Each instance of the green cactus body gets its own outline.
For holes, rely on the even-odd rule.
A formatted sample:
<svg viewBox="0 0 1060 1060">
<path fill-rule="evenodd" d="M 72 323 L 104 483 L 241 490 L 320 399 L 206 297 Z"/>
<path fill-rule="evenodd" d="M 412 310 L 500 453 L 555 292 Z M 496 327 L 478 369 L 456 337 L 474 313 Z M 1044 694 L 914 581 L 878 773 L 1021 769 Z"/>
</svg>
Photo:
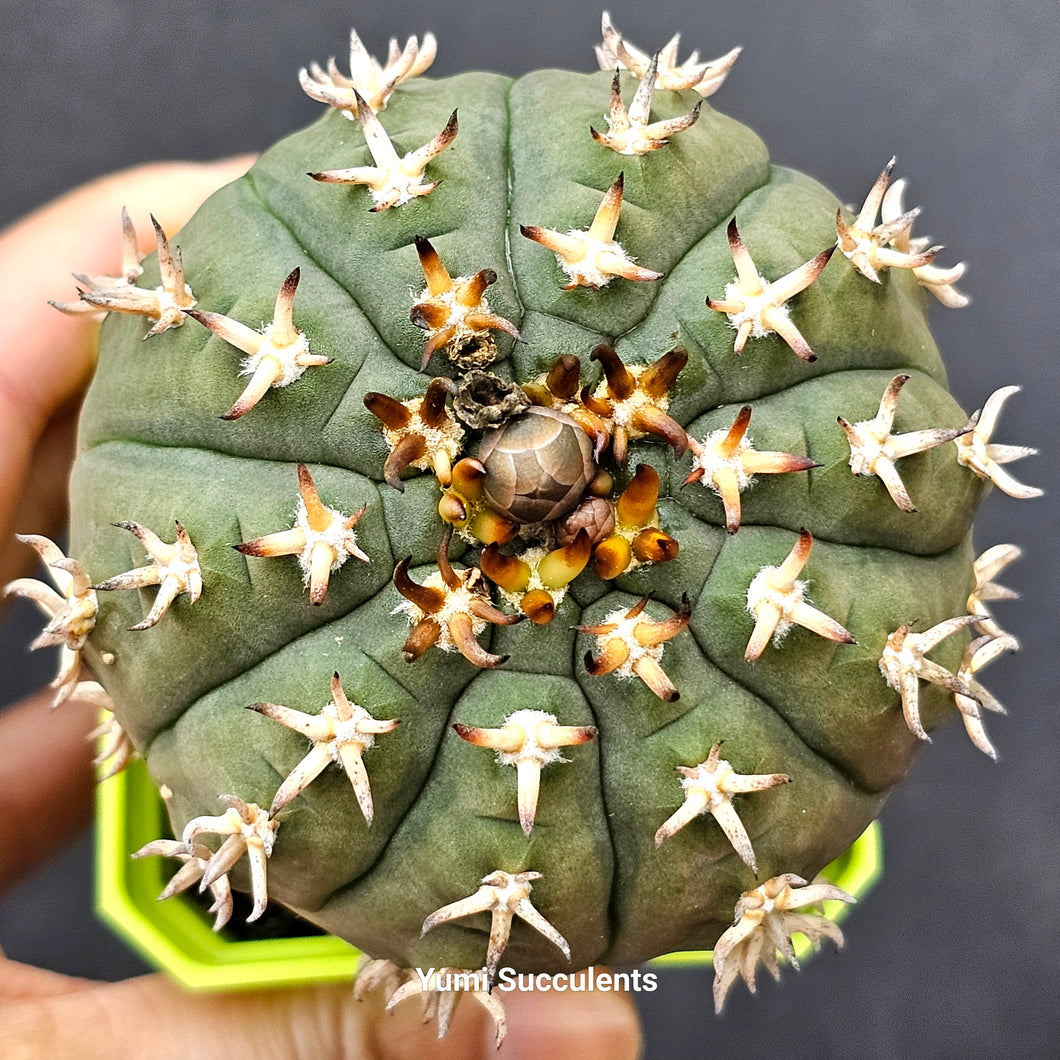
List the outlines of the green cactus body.
<svg viewBox="0 0 1060 1060">
<path fill-rule="evenodd" d="M 358 125 L 333 112 L 269 150 L 245 177 L 217 193 L 176 238 L 199 306 L 256 326 L 269 320 L 282 278 L 301 267 L 293 318 L 316 354 L 331 358 L 232 423 L 220 418 L 243 389 L 236 350 L 193 321 L 143 343 L 144 321 L 112 314 L 103 327 L 99 370 L 86 405 L 73 484 L 72 551 L 97 580 L 144 563 L 139 543 L 110 524 L 130 519 L 163 535 L 179 520 L 196 545 L 205 589 L 194 606 L 181 597 L 152 629 L 135 632 L 157 590 L 107 593 L 85 653 L 157 783 L 168 786 L 175 835 L 195 816 L 220 814 L 223 793 L 265 806 L 308 750 L 306 737 L 246 707 L 266 701 L 316 715 L 329 700 L 332 675 L 372 717 L 400 722 L 363 753 L 375 811 L 369 827 L 343 769 L 331 765 L 283 810 L 268 866 L 268 895 L 368 952 L 406 966 L 479 968 L 486 958 L 487 913 L 420 930 L 429 913 L 474 893 L 490 872 L 538 872 L 531 902 L 570 944 L 570 965 L 554 943 L 516 918 L 502 962 L 521 970 L 563 970 L 713 945 L 755 877 L 709 813 L 657 846 L 653 836 L 684 798 L 676 767 L 702 763 L 718 740 L 738 773 L 787 773 L 792 783 L 734 798 L 757 857 L 758 880 L 788 872 L 811 879 L 873 820 L 919 744 L 878 664 L 888 636 L 905 623 L 921 630 L 963 613 L 974 582 L 969 528 L 983 485 L 945 445 L 903 459 L 898 468 L 917 512 L 900 511 L 878 479 L 851 475 L 848 443 L 835 420 L 870 420 L 891 377 L 908 373 L 894 431 L 963 427 L 967 417 L 952 399 L 926 321 L 925 295 L 908 269 L 889 269 L 873 284 L 837 252 L 813 285 L 790 301 L 791 318 L 818 358 L 801 360 L 776 333 L 750 339 L 739 356 L 726 315 L 707 307 L 735 277 L 726 228 L 731 218 L 764 277 L 785 275 L 835 243 L 836 198 L 810 178 L 772 164 L 757 136 L 704 104 L 698 122 L 658 152 L 622 157 L 589 138 L 606 105 L 611 75 L 542 71 L 515 81 L 484 73 L 401 85 L 380 117 L 401 154 L 430 141 L 458 108 L 459 137 L 428 166 L 433 193 L 375 214 L 366 190 L 317 184 L 305 172 L 371 163 Z M 413 241 L 426 235 L 454 276 L 494 269 L 489 309 L 518 326 L 523 342 L 499 333 L 495 374 L 526 384 L 566 354 L 578 356 L 590 392 L 600 371 L 589 351 L 610 342 L 626 364 L 645 365 L 681 345 L 689 359 L 669 391 L 668 414 L 696 440 L 730 425 L 743 404 L 754 406 L 749 432 L 757 449 L 806 455 L 821 466 L 796 474 L 761 475 L 743 495 L 740 532 L 727 534 L 722 504 L 659 437 L 632 438 L 623 465 L 602 456 L 620 491 L 640 463 L 660 474 L 657 526 L 681 545 L 676 559 L 640 565 L 606 582 L 588 570 L 572 582 L 551 624 L 490 625 L 479 642 L 508 661 L 485 669 L 434 645 L 411 663 L 401 653 L 410 631 L 392 575 L 405 556 L 419 584 L 437 569 L 440 485 L 429 471 L 405 474 L 402 492 L 382 480 L 388 446 L 363 396 L 378 391 L 402 401 L 422 395 L 431 374 L 459 375 L 441 351 L 422 373 L 424 335 L 408 318 L 424 280 Z M 370 562 L 352 559 L 331 575 L 322 605 L 311 605 L 296 558 L 243 557 L 231 546 L 292 526 L 299 463 L 308 467 L 323 503 L 350 514 L 366 506 L 354 532 Z M 803 526 L 814 534 L 807 598 L 852 633 L 857 643 L 835 643 L 798 626 L 752 664 L 743 655 L 755 621 L 747 608 L 747 588 L 762 566 L 781 564 Z M 495 727 L 518 709 L 549 711 L 564 726 L 594 726 L 599 734 L 543 769 L 533 830 L 525 835 L 516 806 L 516 771 L 454 734 L 452 725 Z M 567 290 L 555 256 L 520 233 L 521 224 L 583 230 L 620 172 L 625 194 L 616 237 L 637 263 L 665 278 Z M 586 672 L 597 638 L 577 630 L 645 597 L 654 621 L 692 607 L 687 629 L 665 643 L 661 666 L 681 696 L 666 703 L 641 680 Z M 928 730 L 954 711 L 952 692 L 922 683 L 919 714 Z M 696 94 L 657 91 L 652 114 L 660 119 L 689 112 Z M 968 636 L 942 642 L 932 656 L 954 671 Z M 478 563 L 477 547 L 453 538 L 457 571 Z M 233 882 L 249 887 L 245 864 L 235 865 Z M 521 555 L 519 537 L 502 551 Z"/>
</svg>

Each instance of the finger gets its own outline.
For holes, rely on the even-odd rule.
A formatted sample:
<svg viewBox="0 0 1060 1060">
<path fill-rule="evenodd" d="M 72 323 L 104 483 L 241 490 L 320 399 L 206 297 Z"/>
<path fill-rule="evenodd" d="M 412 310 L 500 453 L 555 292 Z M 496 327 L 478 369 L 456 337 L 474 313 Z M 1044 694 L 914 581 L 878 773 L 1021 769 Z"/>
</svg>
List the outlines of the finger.
<svg viewBox="0 0 1060 1060">
<path fill-rule="evenodd" d="M 633 1004 L 625 993 L 531 993 L 506 996 L 510 1032 L 499 1054 L 484 1010 L 467 997 L 459 1001 L 446 1039 L 438 1040 L 434 1023 L 423 1022 L 419 1007 L 410 1001 L 387 1013 L 379 992 L 360 1002 L 353 1001 L 349 987 L 335 986 L 257 992 L 253 994 L 191 995 L 157 974 L 112 984 L 68 980 L 69 990 L 49 996 L 23 989 L 16 1004 L 0 1000 L 0 1055 L 17 1058 L 69 1054 L 76 1043 L 79 1056 L 186 1058 L 192 1051 L 197 1060 L 247 1055 L 261 1060 L 330 1057 L 364 1060 L 431 1060 L 456 1057 L 472 1060 L 577 1056 L 581 1060 L 625 1060 L 639 1055 L 640 1033 Z M 43 972 L 5 961 L 0 968 L 0 985 Z"/>
<path fill-rule="evenodd" d="M 629 994 L 623 991 L 601 992 L 546 992 L 531 991 L 504 995 L 504 1003 L 508 1017 L 508 1036 L 500 1055 L 505 1060 L 536 1060 L 541 1057 L 577 1056 L 579 1060 L 632 1060 L 641 1054 L 641 1037 L 638 1016 Z"/>
<path fill-rule="evenodd" d="M 0 540 L 0 588 L 14 577 L 33 573 L 38 561 L 36 552 L 15 542 L 12 532 L 29 530 L 54 540 L 60 539 L 66 525 L 68 502 L 68 475 L 76 449 L 77 415 L 82 396 L 78 394 L 58 409 L 40 435 L 30 457 L 27 470 L 31 478 L 20 486 L 14 517 L 6 536 Z M 0 608 L 4 602 L 0 597 Z"/>
<path fill-rule="evenodd" d="M 499 1054 L 484 1010 L 467 997 L 459 1001 L 446 1039 L 437 1039 L 435 1024 L 422 1022 L 420 1007 L 410 1000 L 387 1014 L 380 991 L 357 1003 L 346 985 L 257 992 L 253 994 L 191 995 L 158 974 L 112 984 L 68 980 L 70 990 L 48 996 L 22 991 L 19 1004 L 0 1003 L 0 1055 L 17 1058 L 67 1054 L 77 1043 L 79 1056 L 178 1058 L 185 1060 L 192 1051 L 197 1060 L 247 1055 L 262 1060 L 296 1060 L 301 1057 L 348 1057 L 363 1060 L 431 1060 L 456 1057 L 472 1060 L 498 1055 L 504 1059 L 575 1056 L 582 1060 L 625 1060 L 639 1055 L 640 1033 L 633 1004 L 625 993 L 530 993 L 505 996 L 510 1032 Z M 0 968 L 0 985 L 39 972 L 11 962 Z"/>
<path fill-rule="evenodd" d="M 157 163 L 109 175 L 66 194 L 0 233 L 0 349 L 0 475 L 0 585 L 11 577 L 22 556 L 11 559 L 5 546 L 12 531 L 12 509 L 26 487 L 34 449 L 57 409 L 78 397 L 91 374 L 95 358 L 94 339 L 96 325 L 92 317 L 66 316 L 47 304 L 49 299 L 73 297 L 74 289 L 70 272 L 114 274 L 121 264 L 121 207 L 127 204 L 146 251 L 154 236 L 146 214 L 153 211 L 167 232 L 174 233 L 213 190 L 243 173 L 252 159 L 243 157 L 216 163 Z"/>
<path fill-rule="evenodd" d="M 89 981 L 3 959 L 3 953 L 0 949 L 0 1018 L 4 1015 L 5 1005 L 78 991 L 93 985 Z"/>
<path fill-rule="evenodd" d="M 87 737 L 95 723 L 95 708 L 75 695 L 58 708 L 50 708 L 51 692 L 42 691 L 5 710 L 0 716 L 0 892 L 65 845 L 87 824 L 91 812 L 94 782 L 91 747 Z"/>
<path fill-rule="evenodd" d="M 216 1060 L 253 1056 L 257 1060 L 316 1060 L 320 1057 L 377 1060 L 463 1058 L 479 1060 L 497 1052 L 492 1046 L 486 1051 L 483 1025 L 466 999 L 459 1005 L 446 1040 L 438 1041 L 434 1025 L 421 1023 L 418 1006 L 401 1006 L 393 1013 L 385 1013 L 381 997 L 354 1002 L 349 986 L 310 987 L 243 994 L 195 995 L 186 993 L 158 974 L 111 984 L 96 984 L 61 995 L 24 999 L 15 1004 L 0 1003 L 0 1055 L 17 1060 L 51 1056 L 126 1058 L 150 1056 L 154 1060 Z"/>
</svg>

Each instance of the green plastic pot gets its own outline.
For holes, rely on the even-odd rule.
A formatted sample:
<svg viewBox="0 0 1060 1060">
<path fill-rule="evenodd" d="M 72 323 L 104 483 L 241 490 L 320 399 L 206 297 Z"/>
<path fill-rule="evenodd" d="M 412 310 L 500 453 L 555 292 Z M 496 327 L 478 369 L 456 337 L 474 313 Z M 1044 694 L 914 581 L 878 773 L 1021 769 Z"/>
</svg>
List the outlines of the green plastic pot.
<svg viewBox="0 0 1060 1060">
<path fill-rule="evenodd" d="M 186 893 L 161 902 L 157 899 L 173 872 L 173 862 L 164 858 L 132 859 L 131 853 L 167 832 L 168 822 L 164 804 L 142 761 L 134 760 L 126 769 L 97 786 L 96 870 L 96 906 L 101 917 L 144 959 L 169 975 L 187 990 L 207 992 L 290 986 L 353 980 L 360 952 L 334 935 L 241 940 L 223 931 L 215 933 L 205 909 Z M 882 872 L 882 843 L 879 822 L 873 822 L 851 847 L 822 871 L 824 876 L 860 901 L 872 888 Z M 712 962 L 710 950 L 670 953 L 651 962 L 655 966 L 707 966 Z M 825 914 L 839 922 L 852 908 L 840 902 L 825 902 Z M 800 961 L 814 951 L 806 937 L 798 935 L 793 946 Z"/>
</svg>

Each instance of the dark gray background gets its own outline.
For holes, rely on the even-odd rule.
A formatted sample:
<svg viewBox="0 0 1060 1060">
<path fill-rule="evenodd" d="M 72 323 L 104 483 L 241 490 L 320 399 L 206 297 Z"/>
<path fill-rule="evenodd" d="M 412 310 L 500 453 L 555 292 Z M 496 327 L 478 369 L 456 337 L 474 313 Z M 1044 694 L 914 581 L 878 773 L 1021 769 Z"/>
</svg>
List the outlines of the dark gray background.
<svg viewBox="0 0 1060 1060">
<path fill-rule="evenodd" d="M 713 103 L 757 129 L 777 161 L 810 171 L 848 201 L 859 201 L 892 152 L 911 184 L 906 201 L 924 207 L 916 230 L 948 245 L 941 261 L 967 260 L 971 306 L 958 312 L 933 305 L 933 324 L 960 402 L 971 410 L 1002 384 L 1025 387 L 1005 410 L 997 440 L 1042 448 L 1044 454 L 1016 466 L 1017 477 L 1048 489 L 1045 499 L 1019 502 L 996 493 L 988 498 L 977 531 L 978 547 L 1015 540 L 1027 553 L 1002 579 L 1024 593 L 1021 602 L 999 605 L 999 620 L 1024 643 L 1023 653 L 992 666 L 986 680 L 1011 713 L 988 724 L 1002 758 L 995 764 L 974 749 L 957 723 L 937 735 L 883 814 L 888 867 L 883 881 L 846 923 L 847 949 L 826 953 L 776 987 L 765 977 L 756 1000 L 737 987 L 722 1018 L 712 1016 L 709 971 L 666 971 L 655 994 L 640 996 L 650 1057 L 720 1051 L 745 1058 L 1055 1056 L 1060 952 L 1056 772 L 1058 717 L 1055 636 L 1057 591 L 1057 279 L 1060 263 L 1057 199 L 1060 17 L 1055 0 L 931 0 L 886 4 L 873 0 L 700 3 L 610 1 L 615 23 L 637 45 L 655 49 L 675 30 L 710 58 L 743 43 L 745 52 Z M 0 0 L 5 88 L 0 107 L 3 224 L 83 179 L 130 163 L 164 157 L 203 158 L 262 147 L 319 114 L 295 81 L 299 66 L 335 53 L 343 64 L 351 22 L 377 55 L 390 35 L 436 31 L 441 52 L 431 74 L 442 76 L 473 65 L 516 74 L 545 64 L 590 69 L 600 9 L 533 0 L 476 7 L 451 1 L 309 4 L 174 0 L 149 6 L 111 0 Z M 72 973 L 115 978 L 141 970 L 136 960 L 91 918 L 88 841 L 0 903 L 0 942 L 10 955 Z M 11 701 L 51 675 L 52 660 L 24 654 L 36 616 L 21 604 L 10 611 L 0 643 L 0 703 Z"/>
</svg>

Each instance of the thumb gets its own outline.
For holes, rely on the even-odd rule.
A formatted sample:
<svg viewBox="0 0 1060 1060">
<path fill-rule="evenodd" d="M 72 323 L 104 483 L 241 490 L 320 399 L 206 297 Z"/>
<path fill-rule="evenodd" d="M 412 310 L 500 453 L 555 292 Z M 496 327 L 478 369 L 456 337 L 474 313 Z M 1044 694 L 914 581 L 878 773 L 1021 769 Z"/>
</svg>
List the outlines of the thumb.
<svg viewBox="0 0 1060 1060">
<path fill-rule="evenodd" d="M 8 987 L 8 1002 L 0 1002 L 0 1055 L 13 1060 L 35 1060 L 43 1056 L 76 1056 L 81 1060 L 136 1058 L 218 1060 L 252 1056 L 257 1060 L 289 1060 L 349 1057 L 370 1060 L 413 1054 L 424 1060 L 435 1056 L 483 1056 L 473 1045 L 484 1037 L 474 1019 L 454 1020 L 451 1031 L 455 1038 L 441 1052 L 428 1027 L 423 1027 L 412 1010 L 389 1019 L 380 1000 L 356 1003 L 348 986 L 324 986 L 234 994 L 192 995 L 158 974 L 115 983 L 88 983 L 71 980 L 72 988 L 46 990 L 40 970 L 3 961 L 0 983 Z M 398 1042 L 402 1052 L 391 1052 L 391 1043 Z"/>
<path fill-rule="evenodd" d="M 381 990 L 357 1003 L 346 985 L 203 996 L 188 994 L 158 974 L 107 985 L 68 979 L 69 987 L 17 989 L 20 972 L 32 979 L 40 971 L 0 960 L 0 984 L 17 1003 L 0 1001 L 0 1055 L 11 1060 L 35 1060 L 42 1056 L 77 1056 L 79 1060 L 112 1060 L 148 1056 L 156 1060 L 226 1060 L 251 1055 L 257 1060 L 320 1060 L 324 1058 L 367 1060 L 482 1060 L 495 1055 L 501 1060 L 546 1056 L 577 1056 L 582 1060 L 623 1060 L 639 1055 L 639 1033 L 633 1006 L 624 994 L 569 995 L 530 994 L 507 997 L 508 1037 L 498 1052 L 486 1011 L 466 997 L 458 1004 L 446 1038 L 438 1040 L 435 1023 L 423 1023 L 419 1006 L 406 1002 L 387 1014 Z"/>
<path fill-rule="evenodd" d="M 152 248 L 154 237 L 146 216 L 152 210 L 168 234 L 173 234 L 212 191 L 243 174 L 253 160 L 246 156 L 214 163 L 155 163 L 111 174 L 71 191 L 0 232 L 0 420 L 0 573 L 0 585 L 16 572 L 21 560 L 3 547 L 11 538 L 16 507 L 20 519 L 33 521 L 37 532 L 55 531 L 65 492 L 65 475 L 56 475 L 52 490 L 39 480 L 29 492 L 31 468 L 40 480 L 46 473 L 38 447 L 53 416 L 75 403 L 91 375 L 95 360 L 96 317 L 64 315 L 48 304 L 49 299 L 73 299 L 75 288 L 70 273 L 115 274 L 122 260 L 121 207 L 126 204 L 137 227 L 142 252 Z M 72 454 L 72 431 L 60 440 L 67 462 Z"/>
</svg>

